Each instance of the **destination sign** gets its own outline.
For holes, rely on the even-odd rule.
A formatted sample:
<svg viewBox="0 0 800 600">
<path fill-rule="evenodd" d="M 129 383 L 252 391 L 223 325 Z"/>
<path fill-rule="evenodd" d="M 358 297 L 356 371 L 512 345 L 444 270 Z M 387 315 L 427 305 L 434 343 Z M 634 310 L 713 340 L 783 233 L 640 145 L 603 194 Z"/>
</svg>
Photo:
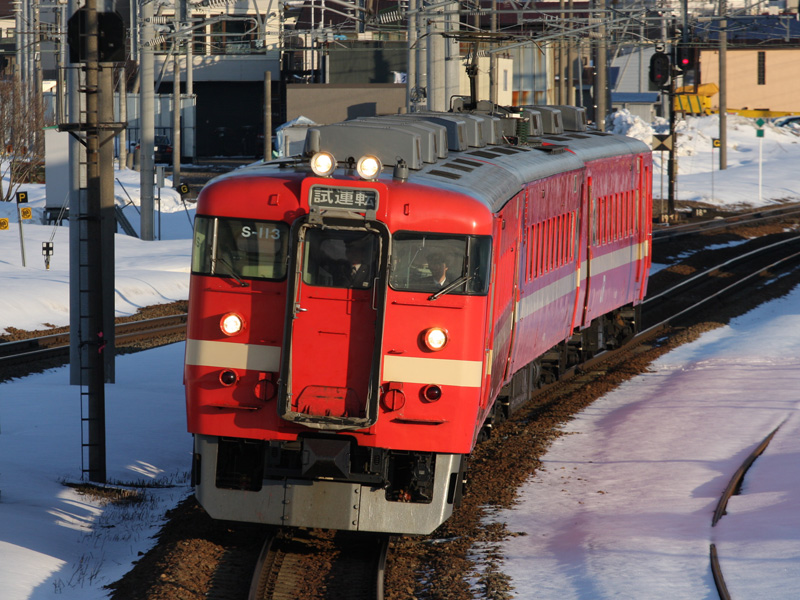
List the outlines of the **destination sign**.
<svg viewBox="0 0 800 600">
<path fill-rule="evenodd" d="M 310 189 L 309 206 L 317 208 L 362 211 L 374 211 L 378 208 L 379 193 L 377 189 L 363 188 L 349 188 L 312 185 Z"/>
</svg>

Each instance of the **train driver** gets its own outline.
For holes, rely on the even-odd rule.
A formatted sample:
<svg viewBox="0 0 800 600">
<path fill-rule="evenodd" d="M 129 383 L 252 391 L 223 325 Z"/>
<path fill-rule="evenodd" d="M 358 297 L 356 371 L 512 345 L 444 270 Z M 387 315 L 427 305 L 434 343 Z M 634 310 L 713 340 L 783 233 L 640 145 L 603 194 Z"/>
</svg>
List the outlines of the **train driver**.
<svg viewBox="0 0 800 600">
<path fill-rule="evenodd" d="M 344 279 L 349 287 L 358 288 L 369 287 L 370 284 L 371 268 L 368 252 L 363 243 L 355 242 L 351 242 L 346 247 L 345 254 L 348 264 Z"/>
<path fill-rule="evenodd" d="M 445 287 L 451 283 L 452 278 L 448 277 L 448 267 L 447 260 L 444 254 L 437 252 L 433 252 L 428 255 L 427 260 L 428 268 L 430 271 L 430 275 L 424 278 L 421 283 L 426 289 L 437 290 Z"/>
</svg>

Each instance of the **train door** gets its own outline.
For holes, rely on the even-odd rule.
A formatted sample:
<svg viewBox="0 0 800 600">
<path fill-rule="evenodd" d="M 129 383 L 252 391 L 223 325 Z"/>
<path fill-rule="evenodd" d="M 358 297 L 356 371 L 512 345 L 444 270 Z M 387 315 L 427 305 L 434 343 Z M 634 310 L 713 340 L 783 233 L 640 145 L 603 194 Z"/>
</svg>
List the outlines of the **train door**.
<svg viewBox="0 0 800 600">
<path fill-rule="evenodd" d="M 583 203 L 583 213 L 581 239 L 581 256 L 580 263 L 582 271 L 580 277 L 584 282 L 580 296 L 582 301 L 581 320 L 582 327 L 588 327 L 591 323 L 592 318 L 589 314 L 590 296 L 592 285 L 591 277 L 592 273 L 591 265 L 594 254 L 593 249 L 595 241 L 596 222 L 597 218 L 593 186 L 593 178 L 590 174 L 586 179 L 586 193 Z"/>
<path fill-rule="evenodd" d="M 284 419 L 321 429 L 349 429 L 370 427 L 377 419 L 380 353 L 385 295 L 389 233 L 378 227 L 351 223 L 322 225 L 305 222 L 293 229 L 293 250 L 289 266 L 290 275 L 279 401 L 279 412 Z"/>
<path fill-rule="evenodd" d="M 651 252 L 652 228 L 652 182 L 651 165 L 644 163 L 643 157 L 639 156 L 637 160 L 639 175 L 636 192 L 637 228 L 637 235 L 636 240 L 638 249 L 637 258 L 636 279 L 638 286 L 637 300 L 642 300 L 646 292 L 646 278 L 650 268 L 652 259 Z"/>
<path fill-rule="evenodd" d="M 502 211 L 499 230 L 495 232 L 495 265 L 494 284 L 492 290 L 492 319 L 493 353 L 491 361 L 491 373 L 490 398 L 496 397 L 504 382 L 512 345 L 515 321 L 518 267 L 520 217 L 523 193 L 510 201 Z"/>
</svg>

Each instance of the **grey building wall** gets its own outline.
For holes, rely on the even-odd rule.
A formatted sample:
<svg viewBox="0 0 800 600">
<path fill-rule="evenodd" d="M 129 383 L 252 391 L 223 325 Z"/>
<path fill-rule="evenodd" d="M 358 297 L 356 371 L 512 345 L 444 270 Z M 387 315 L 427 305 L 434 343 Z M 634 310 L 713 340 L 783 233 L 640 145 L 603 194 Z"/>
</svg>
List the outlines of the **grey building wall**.
<svg viewBox="0 0 800 600">
<path fill-rule="evenodd" d="M 286 86 L 286 121 L 291 120 L 302 115 L 320 124 L 326 124 L 364 116 L 396 114 L 405 110 L 406 102 L 406 84 L 355 84 L 351 85 L 337 84 L 297 84 Z"/>
</svg>

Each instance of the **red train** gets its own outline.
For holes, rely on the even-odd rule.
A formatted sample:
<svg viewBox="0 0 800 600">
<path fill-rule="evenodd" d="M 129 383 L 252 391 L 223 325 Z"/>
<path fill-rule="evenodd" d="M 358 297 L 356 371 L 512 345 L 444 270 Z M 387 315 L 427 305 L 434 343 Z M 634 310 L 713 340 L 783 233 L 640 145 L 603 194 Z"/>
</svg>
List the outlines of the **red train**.
<svg viewBox="0 0 800 600">
<path fill-rule="evenodd" d="M 623 136 L 586 130 L 583 109 L 535 106 L 464 113 L 427 113 L 368 119 L 310 128 L 304 155 L 239 170 L 210 181 L 198 197 L 192 266 L 185 372 L 188 427 L 195 440 L 193 478 L 198 500 L 213 518 L 281 525 L 426 535 L 447 519 L 460 500 L 468 455 L 493 422 L 581 357 L 618 343 L 635 330 L 637 307 L 646 292 L 651 242 L 651 152 L 645 144 Z"/>
</svg>

